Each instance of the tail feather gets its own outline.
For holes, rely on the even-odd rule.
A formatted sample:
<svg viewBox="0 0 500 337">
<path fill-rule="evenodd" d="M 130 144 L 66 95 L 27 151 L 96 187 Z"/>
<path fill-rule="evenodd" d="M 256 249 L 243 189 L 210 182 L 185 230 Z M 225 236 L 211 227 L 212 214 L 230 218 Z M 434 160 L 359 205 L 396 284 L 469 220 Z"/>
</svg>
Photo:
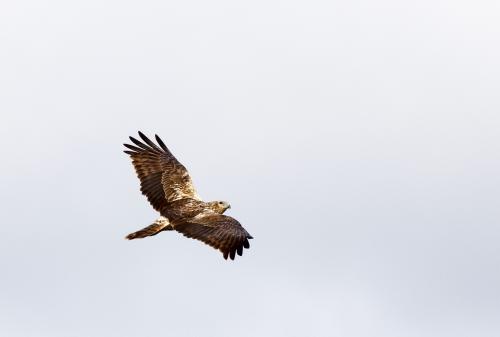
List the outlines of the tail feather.
<svg viewBox="0 0 500 337">
<path fill-rule="evenodd" d="M 172 228 L 167 218 L 163 217 L 161 217 L 158 219 L 152 224 L 138 231 L 131 233 L 126 236 L 126 239 L 130 240 L 134 239 L 143 238 L 150 236 L 153 236 L 159 233 L 164 230 L 172 230 Z"/>
</svg>

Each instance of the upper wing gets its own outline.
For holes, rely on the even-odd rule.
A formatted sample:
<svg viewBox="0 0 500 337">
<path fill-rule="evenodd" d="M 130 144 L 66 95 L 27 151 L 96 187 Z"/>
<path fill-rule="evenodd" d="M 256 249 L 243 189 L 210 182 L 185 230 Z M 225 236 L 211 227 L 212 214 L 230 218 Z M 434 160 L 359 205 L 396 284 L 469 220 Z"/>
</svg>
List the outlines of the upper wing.
<svg viewBox="0 0 500 337">
<path fill-rule="evenodd" d="M 136 146 L 128 144 L 123 145 L 131 150 L 125 150 L 124 152 L 130 155 L 138 177 L 141 183 L 141 192 L 146 196 L 153 207 L 159 212 L 169 202 L 185 198 L 189 198 L 201 200 L 195 190 L 191 179 L 185 167 L 176 159 L 157 135 L 155 137 L 159 147 L 139 131 L 139 135 L 144 143 L 132 137 L 128 137 Z"/>
<path fill-rule="evenodd" d="M 175 225 L 174 229 L 182 233 L 184 236 L 202 241 L 205 243 L 222 252 L 225 259 L 229 256 L 233 261 L 236 253 L 241 256 L 244 248 L 250 248 L 248 239 L 253 238 L 240 224 L 237 220 L 231 217 L 219 214 L 211 213 L 210 214 L 190 219 L 185 222 Z"/>
</svg>

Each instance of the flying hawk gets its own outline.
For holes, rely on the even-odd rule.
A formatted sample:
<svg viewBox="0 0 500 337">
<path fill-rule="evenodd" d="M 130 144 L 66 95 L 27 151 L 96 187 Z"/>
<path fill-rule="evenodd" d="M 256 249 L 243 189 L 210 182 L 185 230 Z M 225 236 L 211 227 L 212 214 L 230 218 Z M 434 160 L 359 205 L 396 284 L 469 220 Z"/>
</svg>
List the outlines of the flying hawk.
<svg viewBox="0 0 500 337">
<path fill-rule="evenodd" d="M 160 138 L 155 135 L 158 145 L 146 137 L 140 130 L 139 135 L 143 142 L 132 137 L 128 137 L 136 145 L 124 144 L 128 150 L 123 151 L 130 156 L 141 185 L 141 190 L 155 210 L 159 212 L 161 216 L 152 224 L 138 231 L 125 236 L 128 240 L 153 236 L 163 231 L 175 230 L 187 237 L 199 240 L 221 251 L 226 260 L 229 256 L 233 261 L 236 253 L 241 256 L 244 248 L 249 248 L 249 239 L 253 238 L 240 224 L 236 219 L 222 214 L 231 207 L 227 202 L 221 201 L 204 202 L 196 192 L 191 179 L 187 170 L 172 154 Z"/>
</svg>

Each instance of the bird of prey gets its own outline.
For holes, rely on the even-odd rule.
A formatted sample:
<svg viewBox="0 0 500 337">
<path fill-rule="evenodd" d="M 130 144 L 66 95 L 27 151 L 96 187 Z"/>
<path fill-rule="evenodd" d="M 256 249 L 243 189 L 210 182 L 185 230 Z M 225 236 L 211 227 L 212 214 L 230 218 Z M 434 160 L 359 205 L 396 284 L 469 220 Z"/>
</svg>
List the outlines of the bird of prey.
<svg viewBox="0 0 500 337">
<path fill-rule="evenodd" d="M 240 224 L 236 219 L 222 214 L 231 207 L 227 202 L 223 201 L 204 202 L 196 192 L 189 174 L 185 167 L 175 158 L 160 138 L 155 134 L 156 144 L 139 131 L 138 133 L 143 142 L 132 137 L 128 137 L 134 145 L 124 144 L 127 150 L 123 151 L 130 156 L 141 185 L 141 190 L 155 210 L 160 213 L 160 217 L 150 225 L 125 237 L 129 240 L 153 236 L 163 231 L 175 230 L 187 237 L 199 240 L 221 251 L 226 260 L 229 256 L 233 261 L 236 253 L 241 256 L 244 248 L 249 248 L 249 239 L 253 238 Z"/>
</svg>

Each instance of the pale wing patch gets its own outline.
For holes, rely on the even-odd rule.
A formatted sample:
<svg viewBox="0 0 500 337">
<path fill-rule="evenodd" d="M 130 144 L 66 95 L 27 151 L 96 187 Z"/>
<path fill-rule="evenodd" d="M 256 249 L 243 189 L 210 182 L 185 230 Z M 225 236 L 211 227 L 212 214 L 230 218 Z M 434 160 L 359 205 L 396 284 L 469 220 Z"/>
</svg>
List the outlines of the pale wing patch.
<svg viewBox="0 0 500 337">
<path fill-rule="evenodd" d="M 205 209 L 204 211 L 198 214 L 190 220 L 194 222 L 200 221 L 204 222 L 203 221 L 202 219 L 206 218 L 208 216 L 215 215 L 219 214 L 209 209 Z M 209 223 L 204 223 L 205 225 L 209 227 L 213 227 L 214 226 Z"/>
<path fill-rule="evenodd" d="M 173 202 L 182 199 L 189 198 L 201 201 L 200 197 L 197 193 L 195 189 L 192 181 L 187 171 L 183 170 L 177 170 L 174 172 L 165 172 L 162 176 L 162 183 L 166 198 L 168 202 Z"/>
</svg>

